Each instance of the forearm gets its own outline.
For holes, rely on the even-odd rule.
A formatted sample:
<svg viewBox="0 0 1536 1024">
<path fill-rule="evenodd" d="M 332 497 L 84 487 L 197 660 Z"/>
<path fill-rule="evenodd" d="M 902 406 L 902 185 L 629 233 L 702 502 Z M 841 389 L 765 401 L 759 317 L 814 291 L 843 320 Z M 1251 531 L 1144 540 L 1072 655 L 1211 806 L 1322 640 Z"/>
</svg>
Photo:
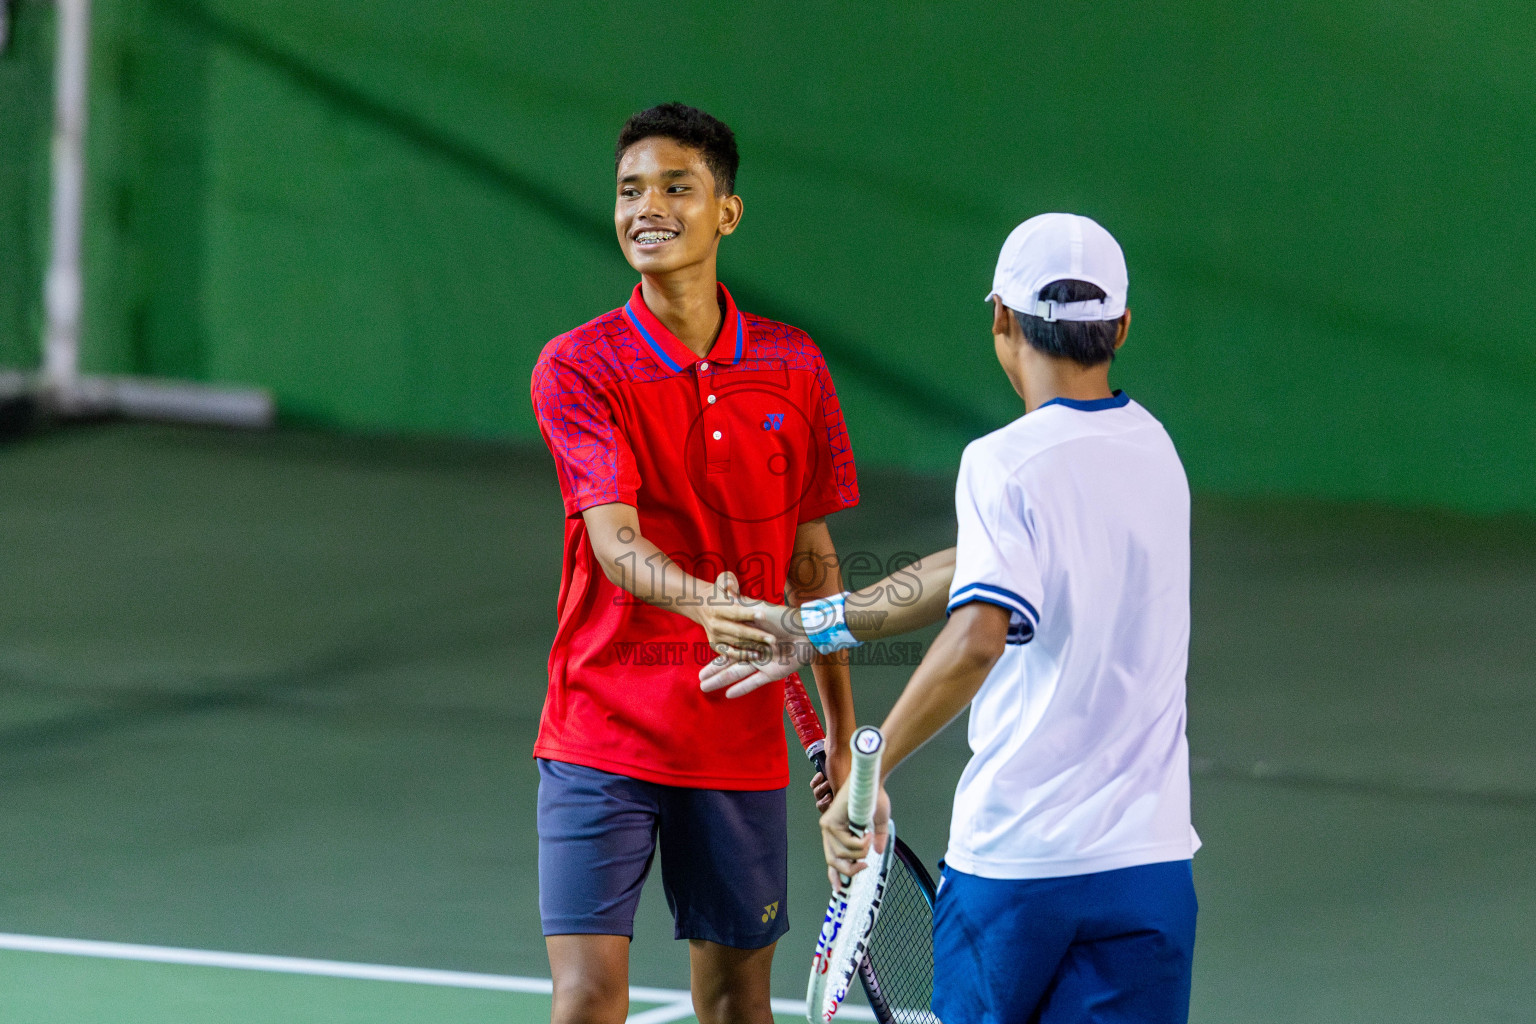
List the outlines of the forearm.
<svg viewBox="0 0 1536 1024">
<path fill-rule="evenodd" d="M 931 554 L 863 589 L 848 594 L 844 606 L 845 622 L 854 638 L 861 643 L 903 634 L 932 624 L 943 618 L 955 562 L 955 549 L 951 548 Z M 782 629 L 792 636 L 804 636 L 807 632 L 804 620 L 796 613 L 785 617 Z M 821 592 L 807 594 L 805 599 L 830 595 L 838 591 L 828 588 Z M 835 567 L 827 575 L 838 579 Z"/>
<path fill-rule="evenodd" d="M 846 751 L 857 725 L 851 688 L 851 673 L 845 657 L 818 655 L 811 666 L 822 709 L 829 747 L 840 752 Z"/>
<path fill-rule="evenodd" d="M 786 591 L 786 598 L 790 605 L 797 607 L 807 601 L 840 593 L 843 585 L 835 549 L 823 519 L 801 525 L 797 531 L 793 565 Z M 851 687 L 851 675 L 846 654 L 812 656 L 811 666 L 821 703 L 830 750 L 846 751 L 856 724 Z M 813 567 L 814 571 L 804 571 L 806 567 Z"/>
<path fill-rule="evenodd" d="M 935 641 L 882 725 L 885 744 L 882 765 L 883 774 L 888 775 L 893 769 L 951 722 L 975 696 L 1003 651 L 1003 637 L 997 631 L 991 612 L 986 612 L 989 621 L 978 623 L 972 615 L 965 621 L 951 620 Z M 1006 630 L 1005 615 L 1001 627 Z"/>
<path fill-rule="evenodd" d="M 700 622 L 704 601 L 711 590 L 712 584 L 688 573 L 654 544 L 637 534 L 631 543 L 619 545 L 620 550 L 604 561 L 604 569 L 611 581 L 637 598 L 650 604 L 676 612 L 696 622 Z"/>
<path fill-rule="evenodd" d="M 847 652 L 841 652 L 828 655 L 814 654 L 807 647 L 801 654 L 811 656 L 810 664 L 820 699 L 830 749 L 838 752 L 839 761 L 843 752 L 849 749 L 849 743 L 857 726 L 851 683 L 851 672 Z M 792 594 L 790 600 L 796 604 L 804 603 Z M 827 595 L 813 594 L 805 596 L 804 600 Z"/>
<path fill-rule="evenodd" d="M 677 613 L 701 623 L 705 599 L 712 593 L 712 584 L 688 573 L 640 531 L 637 514 L 632 507 L 617 505 L 608 505 L 588 509 L 584 514 L 593 553 L 607 578 L 617 586 L 642 601 Z"/>
<path fill-rule="evenodd" d="M 896 767 L 955 718 L 974 697 L 1005 648 L 1009 612 L 995 606 L 972 603 L 958 608 L 937 638 L 883 724 L 882 784 L 875 806 L 875 847 L 880 847 L 879 835 L 887 832 L 891 805 L 883 789 L 886 778 Z M 847 788 L 838 793 L 821 819 L 824 853 L 829 867 L 845 877 L 865 868 L 870 839 L 863 829 L 854 830 L 849 823 Z M 829 878 L 836 888 L 837 877 Z"/>
<path fill-rule="evenodd" d="M 859 641 L 872 641 L 902 634 L 927 626 L 943 618 L 955 564 L 955 548 L 950 548 L 929 555 L 869 586 L 849 595 L 846 602 L 846 619 L 851 632 Z"/>
<path fill-rule="evenodd" d="M 817 565 L 814 585 L 790 586 L 787 592 L 789 608 L 765 613 L 759 620 L 774 630 L 785 644 L 780 650 L 783 661 L 798 659 L 800 664 L 812 659 L 814 653 L 808 635 L 820 646 L 830 642 L 815 635 L 835 635 L 839 621 L 848 628 L 844 640 L 851 634 L 852 640 L 842 646 L 886 638 L 930 625 L 943 617 L 956 560 L 953 547 L 930 555 L 863 589 L 847 595 L 840 605 L 819 608 L 808 625 L 798 606 L 811 599 L 840 594 L 841 579 L 834 552 L 824 559 L 799 563 Z"/>
</svg>

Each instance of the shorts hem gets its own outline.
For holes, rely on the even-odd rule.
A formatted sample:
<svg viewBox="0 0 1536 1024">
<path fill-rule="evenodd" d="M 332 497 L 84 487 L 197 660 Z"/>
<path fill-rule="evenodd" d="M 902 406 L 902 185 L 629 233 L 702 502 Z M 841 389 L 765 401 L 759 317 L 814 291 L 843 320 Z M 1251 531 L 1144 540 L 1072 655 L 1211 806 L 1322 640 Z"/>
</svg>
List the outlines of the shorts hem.
<svg viewBox="0 0 1536 1024">
<path fill-rule="evenodd" d="M 633 924 L 626 928 L 618 923 L 587 918 L 556 918 L 541 921 L 542 933 L 545 937 L 560 935 L 590 934 L 597 935 L 616 935 L 633 939 Z"/>
<path fill-rule="evenodd" d="M 705 923 L 695 922 L 687 926 L 675 925 L 674 938 L 678 940 L 693 940 L 706 941 L 730 948 L 746 950 L 762 949 L 778 941 L 789 931 L 788 921 L 782 921 L 779 925 L 765 933 L 749 936 L 737 935 L 727 938 L 707 927 Z"/>
</svg>

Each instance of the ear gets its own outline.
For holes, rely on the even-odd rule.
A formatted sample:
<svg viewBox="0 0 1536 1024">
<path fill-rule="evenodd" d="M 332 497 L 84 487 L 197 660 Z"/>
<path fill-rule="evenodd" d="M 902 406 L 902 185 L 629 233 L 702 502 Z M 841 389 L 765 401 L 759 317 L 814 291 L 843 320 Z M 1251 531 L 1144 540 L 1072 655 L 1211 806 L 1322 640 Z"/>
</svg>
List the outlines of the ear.
<svg viewBox="0 0 1536 1024">
<path fill-rule="evenodd" d="M 732 234 L 740 224 L 744 211 L 744 205 L 740 195 L 732 195 L 722 201 L 719 232 L 722 236 Z"/>
<path fill-rule="evenodd" d="M 1124 343 L 1126 339 L 1131 320 L 1131 312 L 1128 307 L 1119 320 L 1116 335 L 1114 347 L 1117 352 Z"/>
<path fill-rule="evenodd" d="M 993 295 L 992 300 L 994 313 L 992 328 L 992 334 L 1000 336 L 1009 336 L 1011 332 L 1011 325 L 1014 321 L 1012 311 L 1003 305 L 1000 297 Z"/>
</svg>

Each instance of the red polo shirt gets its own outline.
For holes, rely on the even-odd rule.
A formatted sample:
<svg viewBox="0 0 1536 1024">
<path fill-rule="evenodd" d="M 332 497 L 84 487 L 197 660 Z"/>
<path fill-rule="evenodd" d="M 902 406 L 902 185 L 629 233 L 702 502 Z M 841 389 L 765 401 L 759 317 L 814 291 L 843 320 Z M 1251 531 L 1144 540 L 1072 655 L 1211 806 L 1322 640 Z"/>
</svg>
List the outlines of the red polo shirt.
<svg viewBox="0 0 1536 1024">
<path fill-rule="evenodd" d="M 739 311 L 723 285 L 724 321 L 714 348 L 702 359 L 680 343 L 647 308 L 638 285 L 626 305 L 551 341 L 542 352 L 532 377 L 532 398 L 542 435 L 556 462 L 567 520 L 557 630 L 549 661 L 549 684 L 534 755 L 669 785 L 738 790 L 775 789 L 789 784 L 780 685 L 764 686 L 741 700 L 700 692 L 696 672 L 711 656 L 703 629 L 677 612 L 641 602 L 607 579 L 589 544 L 582 509 L 614 501 L 636 507 L 642 533 L 691 574 L 711 582 L 724 568 L 736 572 L 746 596 L 781 602 L 798 524 L 856 504 L 858 495 L 851 450 L 832 381 L 820 352 L 805 332 Z"/>
</svg>

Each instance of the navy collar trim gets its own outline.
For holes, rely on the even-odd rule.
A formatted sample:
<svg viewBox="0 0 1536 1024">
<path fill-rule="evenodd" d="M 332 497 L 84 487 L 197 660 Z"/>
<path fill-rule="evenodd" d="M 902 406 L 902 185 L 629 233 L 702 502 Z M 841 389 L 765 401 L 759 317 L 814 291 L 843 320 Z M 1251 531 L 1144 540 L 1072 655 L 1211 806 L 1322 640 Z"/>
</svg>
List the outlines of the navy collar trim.
<svg viewBox="0 0 1536 1024">
<path fill-rule="evenodd" d="M 1092 412 L 1124 407 L 1130 402 L 1130 398 L 1123 391 L 1116 389 L 1112 397 L 1085 401 L 1060 397 L 1049 400 L 1037 408 L 1042 408 L 1053 405 L 1060 405 L 1080 411 Z"/>
</svg>

